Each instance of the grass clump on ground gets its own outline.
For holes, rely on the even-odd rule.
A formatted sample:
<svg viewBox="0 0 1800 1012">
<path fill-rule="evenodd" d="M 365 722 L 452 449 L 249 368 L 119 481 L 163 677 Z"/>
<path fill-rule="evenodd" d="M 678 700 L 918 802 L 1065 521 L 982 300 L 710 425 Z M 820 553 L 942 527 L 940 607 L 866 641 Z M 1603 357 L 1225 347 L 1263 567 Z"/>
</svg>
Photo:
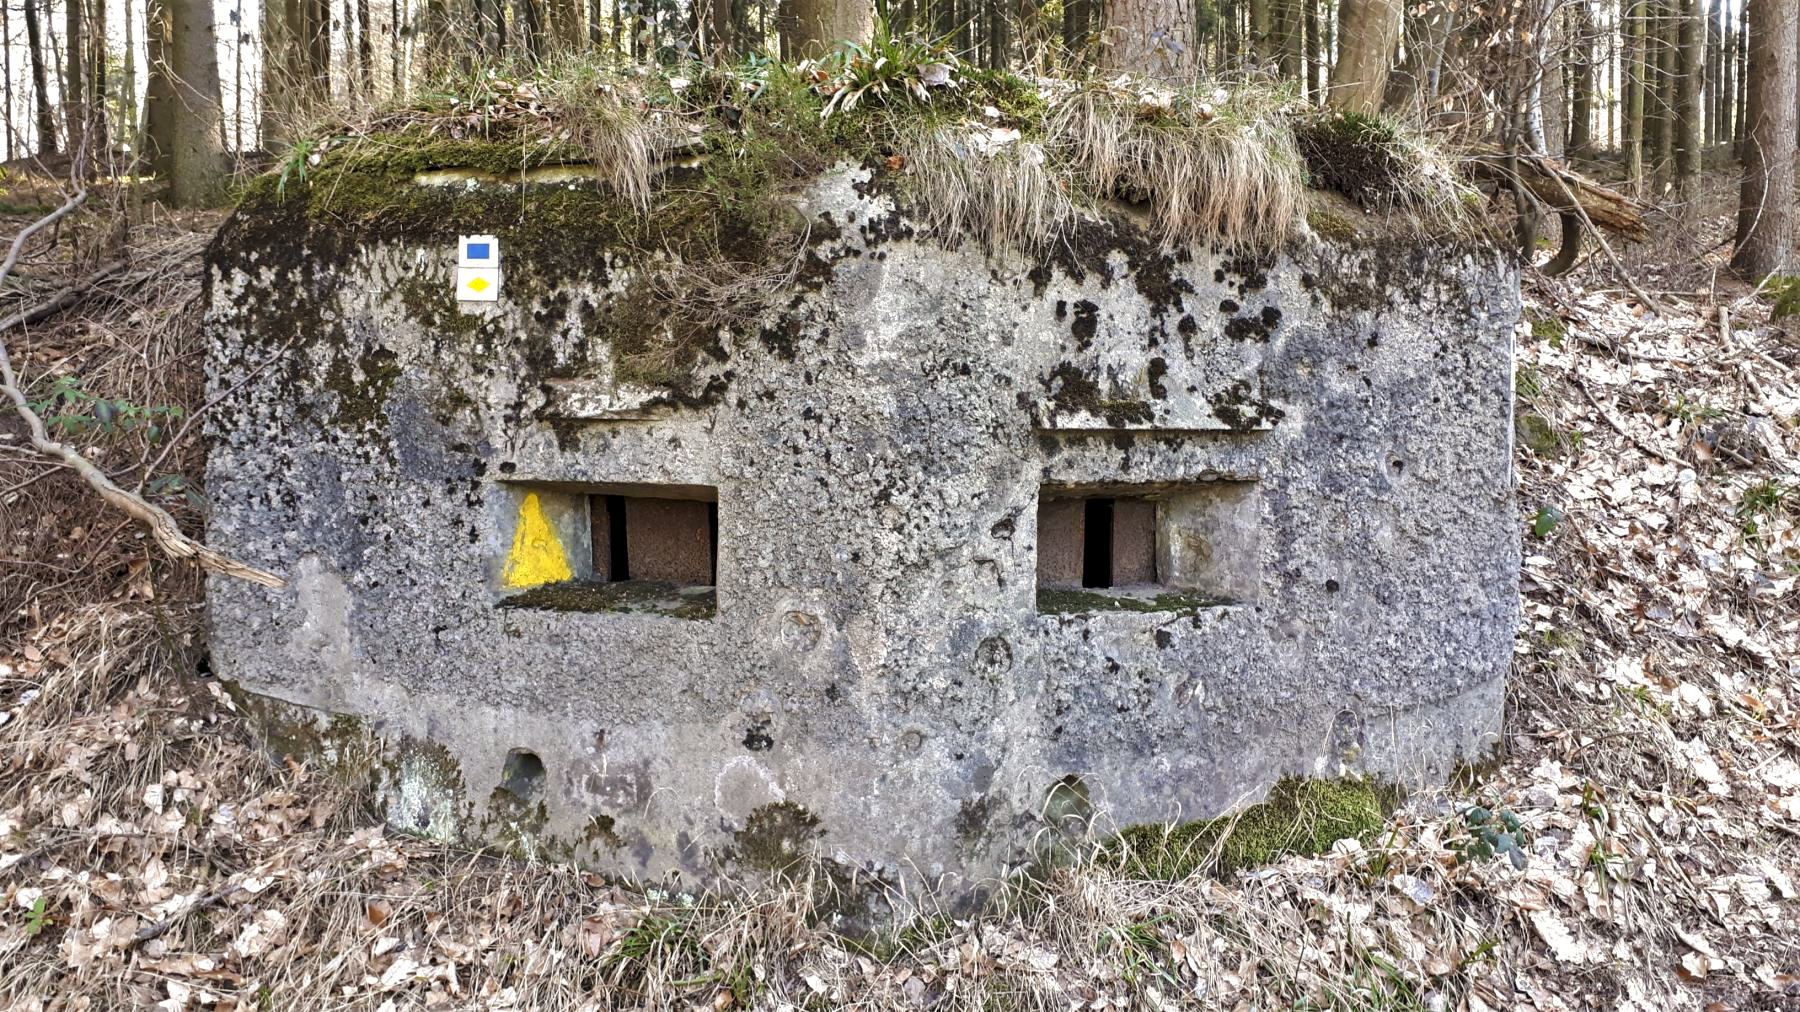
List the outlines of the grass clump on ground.
<svg viewBox="0 0 1800 1012">
<path fill-rule="evenodd" d="M 1264 865 L 1286 855 L 1310 856 L 1325 853 L 1340 838 L 1367 839 L 1381 828 L 1401 799 L 1400 791 L 1367 780 L 1286 778 L 1277 783 L 1262 802 L 1214 819 L 1171 825 L 1142 825 L 1125 828 L 1102 852 L 1102 862 L 1129 874 L 1155 879 L 1180 879 L 1200 870 L 1222 875 L 1241 869 Z"/>
</svg>

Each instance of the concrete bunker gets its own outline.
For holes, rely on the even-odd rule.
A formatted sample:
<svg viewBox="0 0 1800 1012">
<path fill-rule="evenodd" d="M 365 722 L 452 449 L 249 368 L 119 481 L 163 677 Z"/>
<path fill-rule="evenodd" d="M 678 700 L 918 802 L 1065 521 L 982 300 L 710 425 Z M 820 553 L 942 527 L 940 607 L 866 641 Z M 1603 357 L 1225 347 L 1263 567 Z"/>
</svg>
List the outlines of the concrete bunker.
<svg viewBox="0 0 1800 1012">
<path fill-rule="evenodd" d="M 647 364 L 646 331 L 677 327 L 656 290 L 669 258 L 618 238 L 623 202 L 587 182 L 416 188 L 426 213 L 378 228 L 268 193 L 243 207 L 210 256 L 213 541 L 232 554 L 292 575 L 285 591 L 215 581 L 209 603 L 215 668 L 292 719 L 352 715 L 395 746 L 384 789 L 395 824 L 438 836 L 497 841 L 635 876 L 707 885 L 727 872 L 821 861 L 843 880 L 966 898 L 1034 861 L 1043 829 L 1094 831 L 1210 817 L 1288 777 L 1359 773 L 1407 783 L 1438 779 L 1494 743 L 1516 620 L 1517 541 L 1510 470 L 1511 332 L 1519 312 L 1516 277 L 1502 252 L 1465 238 L 1333 242 L 1308 234 L 1263 253 L 1158 243 L 1129 211 L 1093 211 L 1074 242 L 1033 255 L 945 242 L 869 168 L 839 164 L 787 198 L 808 227 L 797 274 L 730 325 L 699 335 L 688 358 Z M 475 304 L 454 298 L 458 234 L 493 235 L 508 259 L 499 298 Z"/>
</svg>

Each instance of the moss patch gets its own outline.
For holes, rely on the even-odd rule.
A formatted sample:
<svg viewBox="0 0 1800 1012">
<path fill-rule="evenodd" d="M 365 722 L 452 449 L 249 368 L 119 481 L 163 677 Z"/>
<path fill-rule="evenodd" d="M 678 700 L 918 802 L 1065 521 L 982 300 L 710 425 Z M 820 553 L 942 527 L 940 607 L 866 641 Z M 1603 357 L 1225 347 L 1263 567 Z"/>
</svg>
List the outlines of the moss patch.
<svg viewBox="0 0 1800 1012">
<path fill-rule="evenodd" d="M 819 818 L 801 805 L 784 801 L 761 806 L 751 813 L 744 828 L 734 834 L 733 858 L 750 867 L 770 872 L 793 872 L 811 859 L 807 844 L 824 834 Z"/>
<path fill-rule="evenodd" d="M 1393 126 L 1378 118 L 1355 113 L 1327 113 L 1295 127 L 1296 142 L 1314 184 L 1340 193 L 1364 206 L 1386 206 L 1402 195 L 1407 169 L 1399 154 L 1400 136 Z"/>
<path fill-rule="evenodd" d="M 1560 319 L 1549 316 L 1533 316 L 1529 317 L 1532 336 L 1547 341 L 1555 348 L 1560 349 L 1567 334 L 1566 326 Z"/>
<path fill-rule="evenodd" d="M 1325 239 L 1336 242 L 1349 242 L 1357 238 L 1358 231 L 1355 225 L 1346 217 L 1323 210 L 1312 210 L 1307 213 L 1308 226 L 1316 234 Z"/>
<path fill-rule="evenodd" d="M 1110 428 L 1122 428 L 1135 423 L 1146 423 L 1154 418 L 1154 412 L 1149 404 L 1141 399 L 1103 397 L 1097 383 L 1083 370 L 1069 363 L 1062 363 L 1053 371 L 1046 384 L 1051 390 L 1051 400 L 1057 412 L 1084 413 L 1100 416 Z"/>
<path fill-rule="evenodd" d="M 696 587 L 649 581 L 600 582 L 574 580 L 537 587 L 503 599 L 498 605 L 503 608 L 537 609 L 550 611 L 644 613 L 684 619 L 709 619 L 716 614 L 716 588 Z"/>
<path fill-rule="evenodd" d="M 1564 447 L 1564 441 L 1561 435 L 1551 423 L 1541 415 L 1530 412 L 1519 412 L 1515 419 L 1515 428 L 1518 439 L 1538 458 L 1549 459 L 1561 455 Z"/>
<path fill-rule="evenodd" d="M 1353 838 L 1366 841 L 1381 828 L 1402 799 L 1401 791 L 1365 780 L 1321 780 L 1286 778 L 1272 788 L 1267 799 L 1230 816 L 1178 825 L 1141 825 L 1127 828 L 1102 851 L 1102 860 L 1128 873 L 1154 879 L 1177 879 L 1198 871 L 1222 874 L 1268 863 L 1282 856 L 1322 854 L 1338 839 Z"/>
<path fill-rule="evenodd" d="M 1047 588 L 1036 591 L 1037 609 L 1041 614 L 1087 614 L 1101 612 L 1191 612 L 1232 604 L 1229 600 L 1196 592 L 1172 591 L 1149 596 L 1118 592 Z"/>
</svg>

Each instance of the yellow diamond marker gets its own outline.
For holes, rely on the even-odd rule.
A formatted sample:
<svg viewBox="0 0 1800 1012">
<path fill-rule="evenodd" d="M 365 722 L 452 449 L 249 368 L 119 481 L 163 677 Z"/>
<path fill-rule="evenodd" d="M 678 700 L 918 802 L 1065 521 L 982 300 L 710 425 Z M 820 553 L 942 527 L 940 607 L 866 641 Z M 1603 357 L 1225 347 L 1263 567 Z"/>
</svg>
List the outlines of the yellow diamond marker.
<svg viewBox="0 0 1800 1012">
<path fill-rule="evenodd" d="M 485 302 L 497 302 L 502 280 L 500 269 L 496 267 L 472 267 L 458 266 L 456 276 L 456 290 L 457 298 L 462 301 Z"/>
<path fill-rule="evenodd" d="M 529 493 L 521 503 L 514 541 L 505 568 L 504 579 L 507 587 L 526 588 L 573 579 L 566 552 L 545 512 L 537 493 Z"/>
</svg>

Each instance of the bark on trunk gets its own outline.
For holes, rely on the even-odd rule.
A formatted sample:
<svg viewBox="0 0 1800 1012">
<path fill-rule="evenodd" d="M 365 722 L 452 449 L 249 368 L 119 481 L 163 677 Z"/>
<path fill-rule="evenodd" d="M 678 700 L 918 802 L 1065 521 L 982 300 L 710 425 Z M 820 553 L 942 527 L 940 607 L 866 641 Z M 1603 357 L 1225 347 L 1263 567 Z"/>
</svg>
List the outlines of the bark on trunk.
<svg viewBox="0 0 1800 1012">
<path fill-rule="evenodd" d="M 1700 121 L 1699 90 L 1701 66 L 1700 6 L 1696 0 L 1678 0 L 1676 67 L 1674 86 L 1673 142 L 1674 178 L 1677 186 L 1685 189 L 1698 174 L 1700 162 Z"/>
<path fill-rule="evenodd" d="M 173 175 L 175 89 L 171 73 L 173 23 L 172 0 L 148 0 L 146 7 L 146 38 L 147 74 L 143 138 L 141 142 L 142 156 L 155 177 L 168 181 Z M 285 127 L 286 122 L 278 117 L 265 118 L 265 136 L 271 138 L 281 136 L 281 130 L 270 128 L 277 124 Z M 269 94 L 265 83 L 265 117 Z"/>
<path fill-rule="evenodd" d="M 174 89 L 172 202 L 179 207 L 216 206 L 224 201 L 229 178 L 218 132 L 222 105 L 217 60 L 213 5 L 211 0 L 190 0 L 180 3 L 174 17 L 172 63 Z"/>
<path fill-rule="evenodd" d="M 85 65 L 87 59 L 81 0 L 67 0 L 65 7 L 65 42 L 64 78 L 62 96 L 65 129 L 71 155 L 81 151 L 87 138 L 87 113 L 84 99 L 87 93 Z M 88 154 L 90 166 L 93 153 L 90 147 Z"/>
<path fill-rule="evenodd" d="M 1106 71 L 1131 73 L 1168 80 L 1180 80 L 1192 77 L 1198 67 L 1193 0 L 1105 0 L 1102 10 L 1105 37 L 1098 61 Z"/>
<path fill-rule="evenodd" d="M 1624 71 L 1625 81 L 1625 108 L 1621 132 L 1626 173 L 1635 191 L 1641 193 L 1644 181 L 1644 119 L 1647 27 L 1645 19 L 1646 3 L 1638 0 L 1631 5 L 1627 21 L 1629 32 Z"/>
<path fill-rule="evenodd" d="M 27 28 L 29 59 L 34 97 L 34 118 L 37 141 L 35 153 L 40 156 L 56 154 L 59 149 L 55 113 L 51 104 L 47 84 L 47 75 L 38 5 L 39 0 L 25 0 L 23 9 Z"/>
<path fill-rule="evenodd" d="M 1378 111 L 1383 97 L 1393 52 L 1401 24 L 1403 6 L 1400 0 L 1342 0 L 1340 6 L 1339 55 L 1331 74 L 1330 106 L 1342 111 L 1371 114 Z"/>
<path fill-rule="evenodd" d="M 1571 103 L 1566 153 L 1571 158 L 1590 154 L 1592 147 L 1592 125 L 1594 86 L 1594 64 L 1593 19 L 1587 0 L 1579 0 L 1573 12 L 1569 50 L 1570 60 L 1569 67 Z"/>
<path fill-rule="evenodd" d="M 1794 207 L 1796 15 L 1797 0 L 1758 0 L 1750 5 L 1748 68 L 1749 81 L 1742 158 L 1744 170 L 1737 223 L 1737 246 L 1731 262 L 1734 271 L 1755 279 L 1784 268 L 1791 252 Z"/>
<path fill-rule="evenodd" d="M 866 42 L 871 37 L 873 26 L 873 4 L 868 0 L 785 0 L 784 6 L 792 9 L 792 37 L 796 56 L 817 56 L 841 41 Z"/>
</svg>

